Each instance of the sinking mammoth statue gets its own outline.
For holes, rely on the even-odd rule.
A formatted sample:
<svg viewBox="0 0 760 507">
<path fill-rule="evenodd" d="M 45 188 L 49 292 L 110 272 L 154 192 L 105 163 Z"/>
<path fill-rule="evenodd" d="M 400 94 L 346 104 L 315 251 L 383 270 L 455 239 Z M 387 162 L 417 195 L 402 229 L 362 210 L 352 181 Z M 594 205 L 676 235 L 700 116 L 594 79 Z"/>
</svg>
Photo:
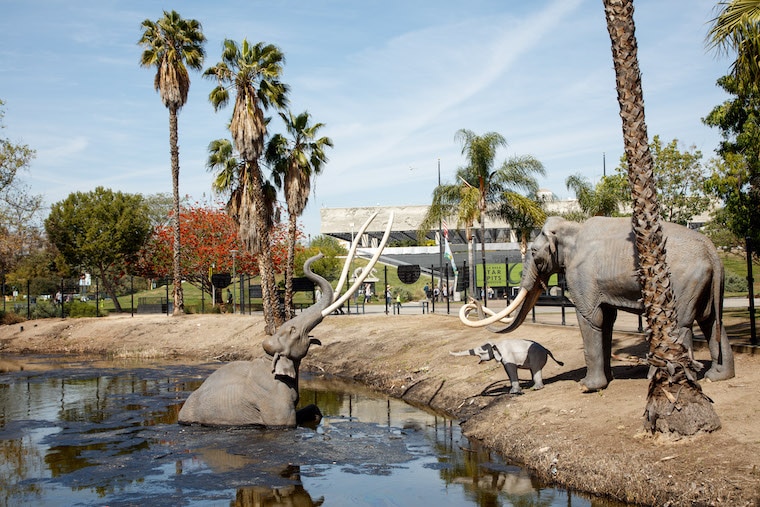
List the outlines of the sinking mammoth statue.
<svg viewBox="0 0 760 507">
<path fill-rule="evenodd" d="M 519 327 L 536 302 L 550 276 L 561 272 L 565 274 L 569 292 L 575 306 L 583 341 L 587 373 L 581 382 L 585 389 L 593 391 L 605 388 L 612 379 L 611 361 L 612 333 L 618 310 L 640 314 L 644 311 L 641 289 L 638 278 L 634 235 L 630 218 L 593 217 L 582 224 L 568 221 L 558 217 L 550 217 L 533 243 L 525 263 L 520 291 L 514 301 L 499 314 L 473 303 L 463 306 L 459 317 L 467 326 L 484 327 L 499 323 L 508 325 L 500 329 L 488 328 L 496 332 L 507 333 Z M 704 376 L 711 380 L 722 380 L 734 377 L 733 354 L 722 322 L 724 270 L 716 249 L 706 237 L 685 227 L 670 223 L 663 223 L 667 254 L 678 319 L 677 326 L 687 349 L 692 352 L 692 324 L 696 321 L 708 342 L 712 364 Z M 482 318 L 474 321 L 468 318 L 472 313 L 479 313 Z"/>
<path fill-rule="evenodd" d="M 393 218 L 391 213 L 382 241 L 361 277 L 357 278 L 353 286 L 341 297 L 337 298 L 329 282 L 311 271 L 311 264 L 323 255 L 318 255 L 309 259 L 304 266 L 304 274 L 319 286 L 323 296 L 316 303 L 279 327 L 273 335 L 264 339 L 263 348 L 268 356 L 248 361 L 235 361 L 222 366 L 208 377 L 201 386 L 190 395 L 180 411 L 178 420 L 180 424 L 197 424 L 209 426 L 235 426 L 294 427 L 299 423 L 321 416 L 314 405 L 297 412 L 299 367 L 302 359 L 306 356 L 311 345 L 320 343 L 310 333 L 323 319 L 341 305 L 363 282 L 380 256 L 390 234 Z M 358 239 L 376 215 L 375 212 L 359 230 Z M 345 263 L 349 264 L 356 248 L 353 244 Z"/>
</svg>

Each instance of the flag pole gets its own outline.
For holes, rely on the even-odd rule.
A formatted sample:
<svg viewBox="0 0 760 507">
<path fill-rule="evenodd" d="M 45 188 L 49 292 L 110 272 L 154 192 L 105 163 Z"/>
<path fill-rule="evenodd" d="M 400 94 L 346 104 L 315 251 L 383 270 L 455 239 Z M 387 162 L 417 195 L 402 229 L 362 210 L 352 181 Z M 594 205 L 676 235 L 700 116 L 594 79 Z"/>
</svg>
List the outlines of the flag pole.
<svg viewBox="0 0 760 507">
<path fill-rule="evenodd" d="M 439 276 L 439 280 L 438 284 L 439 286 L 439 290 L 442 290 L 443 259 L 443 252 L 444 244 L 443 246 L 442 223 L 442 218 L 443 217 L 439 216 Z M 438 160 L 438 187 L 440 188 L 441 184 L 440 161 L 440 157 Z"/>
</svg>

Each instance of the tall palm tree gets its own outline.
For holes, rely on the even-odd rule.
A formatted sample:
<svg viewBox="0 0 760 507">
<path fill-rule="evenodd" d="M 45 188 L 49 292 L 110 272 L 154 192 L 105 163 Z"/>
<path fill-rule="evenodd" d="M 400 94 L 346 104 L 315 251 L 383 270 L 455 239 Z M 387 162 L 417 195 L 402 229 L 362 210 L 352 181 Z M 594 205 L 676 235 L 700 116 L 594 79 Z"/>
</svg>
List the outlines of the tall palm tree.
<svg viewBox="0 0 760 507">
<path fill-rule="evenodd" d="M 604 0 L 606 19 L 611 42 L 623 132 L 625 153 L 628 161 L 628 171 L 633 203 L 633 226 L 640 269 L 639 273 L 650 336 L 648 359 L 652 370 L 646 410 L 646 427 L 651 431 L 673 432 L 682 435 L 692 434 L 698 431 L 713 431 L 721 426 L 709 399 L 702 392 L 697 382 L 693 364 L 676 329 L 677 318 L 666 259 L 666 254 L 653 173 L 653 161 L 649 148 L 647 131 L 644 119 L 644 106 L 633 15 L 633 0 Z"/>
<path fill-rule="evenodd" d="M 488 132 L 480 136 L 467 129 L 460 129 L 454 136 L 462 142 L 462 154 L 466 156 L 468 163 L 465 171 L 460 177 L 461 181 L 477 190 L 477 200 L 478 218 L 481 230 L 481 249 L 482 263 L 485 264 L 485 215 L 488 205 L 488 195 L 491 189 L 491 184 L 495 176 L 493 169 L 496 152 L 499 147 L 506 147 L 507 143 L 505 138 L 501 134 L 494 132 Z M 485 276 L 484 272 L 483 294 L 487 291 Z M 471 263 L 471 271 L 476 272 L 475 267 Z"/>
<path fill-rule="evenodd" d="M 205 54 L 203 46 L 206 40 L 200 23 L 193 19 L 183 19 L 176 11 L 164 12 L 163 17 L 155 22 L 147 19 L 142 22 L 142 35 L 137 44 L 145 48 L 141 56 L 140 65 L 144 67 L 156 67 L 154 86 L 159 93 L 162 101 L 169 110 L 171 167 L 174 205 L 173 210 L 173 283 L 174 315 L 184 314 L 184 300 L 181 279 L 180 256 L 181 256 L 179 219 L 180 215 L 178 126 L 177 114 L 187 101 L 190 84 L 188 68 L 201 71 Z"/>
<path fill-rule="evenodd" d="M 268 144 L 265 158 L 271 164 L 276 185 L 283 187 L 289 217 L 288 232 L 289 236 L 285 279 L 285 318 L 292 318 L 293 284 L 295 249 L 297 237 L 297 218 L 301 216 L 308 202 L 312 178 L 319 174 L 327 160 L 325 149 L 334 145 L 329 137 L 317 137 L 318 132 L 324 127 L 323 123 L 310 124 L 310 116 L 308 112 L 304 112 L 295 117 L 289 110 L 288 113 L 279 113 L 285 125 L 288 136 L 276 133 Z"/>
<path fill-rule="evenodd" d="M 216 111 L 228 104 L 231 92 L 235 93 L 235 102 L 229 127 L 235 148 L 241 157 L 244 167 L 238 174 L 237 191 L 232 193 L 228 205 L 228 211 L 236 220 L 242 240 L 248 250 L 257 255 L 261 277 L 266 332 L 270 334 L 282 323 L 282 317 L 278 309 L 278 297 L 275 283 L 274 268 L 271 255 L 270 231 L 273 220 L 273 207 L 267 204 L 266 186 L 259 162 L 264 150 L 268 122 L 263 112 L 271 107 L 282 109 L 286 108 L 288 87 L 280 81 L 284 62 L 284 55 L 275 45 L 261 43 L 250 44 L 245 38 L 240 46 L 234 41 L 228 39 L 224 41 L 221 61 L 204 72 L 204 76 L 217 79 L 218 85 L 210 92 L 209 99 Z"/>
</svg>

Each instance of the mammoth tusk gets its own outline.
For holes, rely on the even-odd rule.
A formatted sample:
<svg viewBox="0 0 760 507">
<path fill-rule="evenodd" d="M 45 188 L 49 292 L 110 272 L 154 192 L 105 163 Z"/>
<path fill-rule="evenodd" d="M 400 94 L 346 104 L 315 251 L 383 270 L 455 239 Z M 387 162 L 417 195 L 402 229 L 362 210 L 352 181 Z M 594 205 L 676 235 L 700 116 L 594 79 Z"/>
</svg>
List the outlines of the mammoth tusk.
<svg viewBox="0 0 760 507">
<path fill-rule="evenodd" d="M 459 316 L 462 323 L 470 327 L 484 327 L 499 322 L 510 324 L 514 319 L 514 317 L 509 317 L 516 309 L 520 307 L 527 295 L 527 290 L 522 287 L 515 299 L 510 305 L 500 312 L 496 313 L 486 308 L 481 309 L 484 313 L 488 313 L 490 317 L 475 321 L 469 320 L 469 314 L 473 311 L 477 311 L 478 305 L 471 303 L 462 306 L 459 313 Z"/>
<path fill-rule="evenodd" d="M 360 228 L 355 236 L 348 253 L 333 297 L 333 301 L 336 301 L 340 295 L 340 288 L 342 287 L 346 280 L 350 264 L 354 258 L 358 245 L 360 239 L 369 225 L 374 219 L 377 216 L 378 212 L 373 212 L 370 216 Z"/>
<path fill-rule="evenodd" d="M 392 211 L 389 215 L 388 222 L 383 238 L 378 246 L 377 250 L 368 264 L 362 272 L 361 276 L 357 278 L 352 286 L 338 299 L 331 305 L 323 310 L 321 313 L 323 317 L 328 315 L 341 306 L 358 288 L 369 274 L 381 255 L 390 235 L 393 223 L 394 215 Z M 368 221 L 361 230 L 361 233 L 369 225 Z M 355 245 L 352 245 L 352 252 L 355 251 Z"/>
</svg>

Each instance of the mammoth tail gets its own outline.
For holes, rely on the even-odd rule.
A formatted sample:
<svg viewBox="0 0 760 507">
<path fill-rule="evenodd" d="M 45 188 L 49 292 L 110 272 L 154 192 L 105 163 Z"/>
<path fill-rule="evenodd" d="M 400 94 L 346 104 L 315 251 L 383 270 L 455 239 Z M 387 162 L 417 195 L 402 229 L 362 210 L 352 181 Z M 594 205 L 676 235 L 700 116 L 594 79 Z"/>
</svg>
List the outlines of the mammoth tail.
<svg viewBox="0 0 760 507">
<path fill-rule="evenodd" d="M 546 349 L 548 355 L 560 366 L 564 366 L 564 363 L 560 361 L 555 358 L 550 350 Z"/>
</svg>

